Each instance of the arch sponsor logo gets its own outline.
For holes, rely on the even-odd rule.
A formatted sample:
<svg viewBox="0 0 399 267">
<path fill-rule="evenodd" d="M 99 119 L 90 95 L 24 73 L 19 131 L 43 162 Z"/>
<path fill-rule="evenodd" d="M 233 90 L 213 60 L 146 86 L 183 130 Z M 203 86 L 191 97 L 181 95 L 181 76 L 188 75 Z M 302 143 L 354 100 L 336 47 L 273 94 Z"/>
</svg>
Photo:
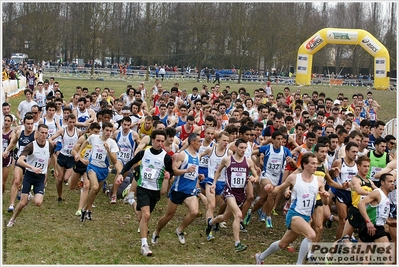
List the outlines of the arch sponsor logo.
<svg viewBox="0 0 399 267">
<path fill-rule="evenodd" d="M 374 55 L 381 49 L 380 47 L 370 36 L 366 35 L 359 44 L 367 51 L 371 54 Z"/>
<path fill-rule="evenodd" d="M 333 31 L 329 30 L 328 32 L 327 30 L 327 40 L 330 41 L 334 41 L 339 40 L 342 42 L 353 42 L 358 40 L 358 34 L 357 32 Z"/>
<path fill-rule="evenodd" d="M 305 49 L 309 51 L 312 51 L 322 43 L 324 42 L 323 38 L 319 35 L 321 34 L 317 34 L 311 38 L 305 45 Z"/>
</svg>

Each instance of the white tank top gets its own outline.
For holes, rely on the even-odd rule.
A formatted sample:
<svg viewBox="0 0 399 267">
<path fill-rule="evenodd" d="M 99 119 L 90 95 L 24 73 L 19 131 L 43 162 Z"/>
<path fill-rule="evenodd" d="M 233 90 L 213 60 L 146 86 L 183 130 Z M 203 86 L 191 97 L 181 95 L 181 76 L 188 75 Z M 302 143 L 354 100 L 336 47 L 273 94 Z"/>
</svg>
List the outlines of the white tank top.
<svg viewBox="0 0 399 267">
<path fill-rule="evenodd" d="M 380 202 L 375 206 L 373 206 L 370 204 L 366 207 L 367 213 L 370 219 L 373 223 L 374 225 L 378 226 L 382 226 L 385 224 L 390 212 L 390 203 L 391 203 L 389 199 L 385 194 L 380 188 L 374 189 L 380 192 L 381 198 Z"/>
<path fill-rule="evenodd" d="M 292 190 L 291 205 L 290 209 L 292 209 L 301 214 L 307 216 L 311 216 L 313 212 L 316 200 L 316 197 L 318 193 L 318 181 L 316 177 L 312 175 L 313 179 L 311 183 L 304 182 L 302 178 L 302 173 L 296 175 L 296 181 L 294 186 Z"/>
<path fill-rule="evenodd" d="M 340 175 L 337 178 L 337 183 L 341 185 L 345 182 L 350 182 L 353 177 L 358 173 L 357 165 L 354 163 L 353 162 L 353 166 L 348 166 L 345 162 L 343 158 L 342 159 L 342 163 Z M 349 186 L 346 190 L 346 191 L 350 191 L 351 190 Z"/>
<path fill-rule="evenodd" d="M 41 93 L 38 91 L 36 91 L 35 97 L 35 101 L 39 107 L 45 107 L 46 105 L 46 95 L 44 91 Z"/>
<path fill-rule="evenodd" d="M 77 121 L 81 123 L 85 122 L 86 120 L 90 119 L 90 115 L 88 110 L 85 107 L 85 111 L 83 112 L 80 111 L 78 107 L 77 110 Z M 80 127 L 79 126 L 80 130 L 85 131 L 89 128 L 87 127 Z"/>
<path fill-rule="evenodd" d="M 41 174 L 46 174 L 47 172 L 48 165 L 48 161 L 50 157 L 49 146 L 49 142 L 46 140 L 45 146 L 43 148 L 39 146 L 36 140 L 34 141 L 33 142 L 33 152 L 32 154 L 27 156 L 26 159 L 26 163 L 35 167 L 41 169 Z M 34 172 L 32 169 L 28 168 L 26 169 L 30 171 Z"/>
<path fill-rule="evenodd" d="M 212 152 L 209 158 L 208 173 L 208 177 L 212 179 L 213 179 L 217 169 L 218 169 L 223 158 L 228 155 L 228 153 L 229 149 L 227 147 L 226 149 L 222 155 L 223 156 L 220 156 L 216 155 L 216 147 L 215 145 L 212 149 Z M 217 180 L 220 181 L 221 181 L 221 179 Z"/>
<path fill-rule="evenodd" d="M 204 168 L 208 168 L 209 159 L 209 155 L 204 155 L 199 161 L 199 167 Z M 205 147 L 202 143 L 198 151 L 198 154 L 200 154 L 208 148 L 214 146 L 214 141 L 212 141 L 209 145 Z"/>
<path fill-rule="evenodd" d="M 280 150 L 277 154 L 274 150 L 273 146 L 271 144 L 270 149 L 270 153 L 268 157 L 268 159 L 266 163 L 266 167 L 263 168 L 267 169 L 261 173 L 262 177 L 268 178 L 271 179 L 279 179 L 280 176 L 283 171 L 284 153 L 284 147 L 280 146 Z"/>
<path fill-rule="evenodd" d="M 252 144 L 251 142 L 247 142 L 247 148 L 244 154 L 245 157 L 247 158 L 251 158 L 252 156 Z"/>
<path fill-rule="evenodd" d="M 69 136 L 68 133 L 67 128 L 64 129 L 64 133 L 62 139 L 62 148 L 60 151 L 61 154 L 68 157 L 72 157 L 72 156 L 71 152 L 74 146 L 78 141 L 78 135 L 76 127 L 74 128 L 74 132 L 72 136 Z"/>
<path fill-rule="evenodd" d="M 43 123 L 47 125 L 48 127 L 48 138 L 52 137 L 57 131 L 57 127 L 56 125 L 55 118 L 53 118 L 53 120 L 51 122 L 45 118 L 43 118 Z"/>
</svg>

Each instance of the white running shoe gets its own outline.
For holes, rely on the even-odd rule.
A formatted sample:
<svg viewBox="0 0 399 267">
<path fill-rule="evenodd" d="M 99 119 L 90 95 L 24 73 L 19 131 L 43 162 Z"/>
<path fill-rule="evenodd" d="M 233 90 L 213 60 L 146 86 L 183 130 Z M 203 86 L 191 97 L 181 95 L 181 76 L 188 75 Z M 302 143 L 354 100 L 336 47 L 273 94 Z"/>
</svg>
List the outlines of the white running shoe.
<svg viewBox="0 0 399 267">
<path fill-rule="evenodd" d="M 141 254 L 145 256 L 152 256 L 152 251 L 150 250 L 148 245 L 143 245 L 141 248 Z"/>
<path fill-rule="evenodd" d="M 185 244 L 185 241 L 184 232 L 179 232 L 179 231 L 178 227 L 176 230 L 176 234 L 178 237 L 179 241 L 181 244 Z"/>
<path fill-rule="evenodd" d="M 7 226 L 7 227 L 11 227 L 15 224 L 15 220 L 11 218 L 8 223 Z"/>
<path fill-rule="evenodd" d="M 255 255 L 256 265 L 263 265 L 264 263 L 264 262 L 260 260 L 260 256 L 261 254 L 260 253 L 256 253 Z"/>
</svg>

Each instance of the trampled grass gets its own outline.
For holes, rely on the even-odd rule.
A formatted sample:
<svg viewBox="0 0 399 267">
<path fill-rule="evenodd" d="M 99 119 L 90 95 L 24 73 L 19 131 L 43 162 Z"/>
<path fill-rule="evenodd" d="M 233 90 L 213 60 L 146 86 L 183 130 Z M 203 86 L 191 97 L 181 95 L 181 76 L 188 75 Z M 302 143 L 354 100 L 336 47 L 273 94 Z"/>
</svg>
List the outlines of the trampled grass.
<svg viewBox="0 0 399 267">
<path fill-rule="evenodd" d="M 2 214 L 3 226 L 2 236 L 3 254 L 3 264 L 36 264 L 40 265 L 73 264 L 81 265 L 96 264 L 206 264 L 254 264 L 254 254 L 265 249 L 273 242 L 281 238 L 285 230 L 285 221 L 282 212 L 282 203 L 280 203 L 277 216 L 273 216 L 273 229 L 266 229 L 264 223 L 258 222 L 256 214 L 252 219 L 247 232 L 240 234 L 241 242 L 249 246 L 245 252 L 235 253 L 231 226 L 232 220 L 227 223 L 228 228 L 215 234 L 216 238 L 213 242 L 207 242 L 205 235 L 205 216 L 196 219 L 186 230 L 186 244 L 182 245 L 178 242 L 175 232 L 176 227 L 180 224 L 187 210 L 184 206 L 179 207 L 176 215 L 162 231 L 158 245 L 150 245 L 154 255 L 150 257 L 140 256 L 140 236 L 137 230 L 139 225 L 131 207 L 118 200 L 118 205 L 109 205 L 109 198 L 101 192 L 97 197 L 93 211 L 93 221 L 80 222 L 75 214 L 79 199 L 79 192 L 75 190 L 71 191 L 64 187 L 65 203 L 58 203 L 54 177 L 50 175 L 42 207 L 38 208 L 31 204 L 21 212 L 14 227 L 10 228 L 5 227 L 12 214 L 6 212 L 9 204 L 12 173 L 7 182 L 6 190 L 3 196 Z M 76 86 L 88 87 L 90 92 L 97 86 L 115 88 L 117 96 L 125 91 L 126 85 L 131 84 L 135 87 L 144 79 L 137 78 L 121 79 L 115 78 L 102 81 L 78 78 L 55 76 L 65 96 L 69 98 L 75 91 Z M 384 108 L 377 114 L 381 120 L 387 121 L 396 116 L 396 92 L 372 90 L 374 97 Z M 366 96 L 367 89 L 363 87 L 332 87 L 320 86 L 300 87 L 302 92 L 322 91 L 334 99 L 340 91 L 351 99 L 352 94 L 362 92 Z M 266 259 L 265 264 L 292 264 L 296 262 L 297 254 L 282 250 Z M 149 228 L 150 236 L 155 229 L 157 221 L 166 211 L 167 200 L 165 195 L 157 205 L 151 217 Z M 180 82 L 180 89 L 185 88 L 190 92 L 193 86 L 200 88 L 204 81 L 198 83 L 194 80 L 166 80 L 162 82 L 165 89 L 170 89 L 174 82 Z M 222 81 L 221 88 L 230 85 L 231 89 L 236 91 L 243 86 L 250 92 L 265 85 L 257 82 L 244 82 L 240 84 Z M 329 242 L 334 239 L 336 224 L 334 223 L 332 229 L 324 229 L 322 241 Z M 24 100 L 24 96 L 11 99 L 12 113 L 15 113 L 18 103 Z M 274 93 L 282 91 L 286 84 L 273 84 Z M 297 252 L 302 238 L 294 242 Z M 146 82 L 146 87 L 150 89 L 154 81 Z M 114 175 L 109 175 L 107 182 L 112 183 Z M 205 209 L 201 202 L 200 211 L 205 215 Z M 291 91 L 295 91 L 297 87 L 290 85 Z"/>
<path fill-rule="evenodd" d="M 38 208 L 31 203 L 23 210 L 12 228 L 5 227 L 12 214 L 6 212 L 9 202 L 9 193 L 10 183 L 8 183 L 6 192 L 3 196 L 3 264 L 47 264 L 51 265 L 60 264 L 74 265 L 103 264 L 139 264 L 254 264 L 253 254 L 264 249 L 273 242 L 281 238 L 285 230 L 285 220 L 282 214 L 282 202 L 278 211 L 279 215 L 273 217 L 273 229 L 266 229 L 265 224 L 254 215 L 247 228 L 249 232 L 240 234 L 241 242 L 249 246 L 245 252 L 235 253 L 232 230 L 232 218 L 227 223 L 227 228 L 215 233 L 216 239 L 211 242 L 206 242 L 205 229 L 205 216 L 199 217 L 186 229 L 186 244 L 181 246 L 174 231 L 182 221 L 188 209 L 184 206 L 179 206 L 177 213 L 161 232 L 158 245 L 151 245 L 150 236 L 155 229 L 158 220 L 165 214 L 167 201 L 166 196 L 161 197 L 150 219 L 148 241 L 154 254 L 152 257 L 145 257 L 140 254 L 141 235 L 137 232 L 139 225 L 131 207 L 119 200 L 116 205 L 111 205 L 107 196 L 101 190 L 95 201 L 93 211 L 93 220 L 82 223 L 75 214 L 79 199 L 78 190 L 71 191 L 64 187 L 64 202 L 58 204 L 54 178 L 50 177 L 48 183 L 42 207 Z M 297 253 L 291 253 L 284 249 L 265 260 L 265 264 L 292 264 L 296 262 Z M 333 228 L 324 230 L 323 241 L 332 241 L 336 227 L 334 223 Z M 297 252 L 302 238 L 294 242 Z M 200 201 L 200 211 L 205 214 L 205 206 Z M 113 175 L 109 175 L 108 182 L 113 181 Z"/>
</svg>

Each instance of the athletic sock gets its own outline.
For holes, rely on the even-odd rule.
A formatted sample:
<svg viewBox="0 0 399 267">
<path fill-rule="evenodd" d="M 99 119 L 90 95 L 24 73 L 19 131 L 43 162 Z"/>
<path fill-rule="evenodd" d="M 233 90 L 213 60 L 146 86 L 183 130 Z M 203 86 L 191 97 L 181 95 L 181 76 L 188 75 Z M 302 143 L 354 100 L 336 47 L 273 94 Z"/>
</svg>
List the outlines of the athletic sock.
<svg viewBox="0 0 399 267">
<path fill-rule="evenodd" d="M 147 240 L 147 238 L 142 238 L 141 240 L 142 246 L 147 245 L 148 245 Z"/>
<path fill-rule="evenodd" d="M 259 258 L 261 261 L 265 261 L 263 260 L 270 255 L 275 253 L 281 249 L 278 245 L 278 244 L 280 240 L 274 242 L 263 252 L 262 252 Z"/>
<path fill-rule="evenodd" d="M 310 241 L 306 238 L 305 237 L 301 243 L 298 255 L 298 259 L 296 264 L 298 265 L 302 265 L 303 263 L 303 261 L 309 250 Z"/>
<path fill-rule="evenodd" d="M 208 217 L 209 223 L 208 221 L 209 226 L 212 226 L 213 225 L 212 220 L 212 218 L 210 221 Z"/>
<path fill-rule="evenodd" d="M 267 216 L 266 218 L 267 220 L 271 220 L 271 216 Z"/>
<path fill-rule="evenodd" d="M 328 220 L 333 221 L 333 215 L 331 213 L 330 218 L 330 219 Z"/>
<path fill-rule="evenodd" d="M 235 246 L 237 246 L 240 242 L 241 241 L 235 241 Z"/>
</svg>

